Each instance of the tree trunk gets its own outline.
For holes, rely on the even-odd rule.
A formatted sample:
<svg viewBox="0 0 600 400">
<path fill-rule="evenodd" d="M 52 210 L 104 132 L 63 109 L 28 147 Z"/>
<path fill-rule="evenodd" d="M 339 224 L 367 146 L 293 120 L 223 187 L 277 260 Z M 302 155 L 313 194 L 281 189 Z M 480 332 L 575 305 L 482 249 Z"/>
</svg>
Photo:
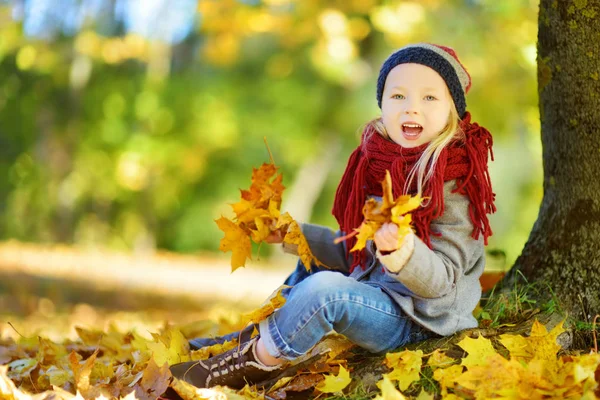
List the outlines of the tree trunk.
<svg viewBox="0 0 600 400">
<path fill-rule="evenodd" d="M 522 253 L 507 276 L 504 283 L 513 284 L 521 274 L 530 282 L 546 282 L 557 297 L 559 303 L 570 316 L 589 321 L 600 312 L 600 201 L 600 92 L 600 29 L 600 0 L 541 0 L 539 12 L 538 55 L 538 86 L 544 171 L 544 194 L 538 217 Z"/>
</svg>

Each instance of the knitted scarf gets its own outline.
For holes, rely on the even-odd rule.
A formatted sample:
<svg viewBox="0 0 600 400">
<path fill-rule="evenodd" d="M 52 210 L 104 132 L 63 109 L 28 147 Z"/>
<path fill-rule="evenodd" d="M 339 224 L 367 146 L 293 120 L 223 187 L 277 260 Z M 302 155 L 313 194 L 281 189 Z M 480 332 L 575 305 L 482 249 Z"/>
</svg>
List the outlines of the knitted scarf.
<svg viewBox="0 0 600 400">
<path fill-rule="evenodd" d="M 476 240 L 482 233 L 486 246 L 488 237 L 492 234 L 487 215 L 496 211 L 494 203 L 495 195 L 492 190 L 487 164 L 489 152 L 493 161 L 492 137 L 486 129 L 471 121 L 468 111 L 460 122 L 460 127 L 464 133 L 465 140 L 454 140 L 441 153 L 432 176 L 422 189 L 422 196 L 430 201 L 412 212 L 413 226 L 418 237 L 431 248 L 431 235 L 439 236 L 441 234 L 431 231 L 431 221 L 444 213 L 444 182 L 457 179 L 457 187 L 452 191 L 467 195 L 470 201 L 469 212 L 474 228 L 471 236 Z M 332 212 L 339 224 L 341 231 L 347 234 L 359 227 L 363 220 L 362 210 L 368 195 L 383 196 L 381 183 L 384 179 L 386 170 L 390 170 L 394 198 L 403 194 L 407 176 L 426 148 L 428 143 L 414 148 L 406 148 L 382 137 L 368 125 L 362 135 L 361 144 L 350 156 L 345 172 L 337 189 Z M 365 269 L 366 254 L 365 249 L 353 253 L 353 261 L 350 272 L 358 265 Z M 352 237 L 346 240 L 346 256 L 357 241 Z M 418 187 L 414 178 L 408 192 L 415 195 Z"/>
</svg>

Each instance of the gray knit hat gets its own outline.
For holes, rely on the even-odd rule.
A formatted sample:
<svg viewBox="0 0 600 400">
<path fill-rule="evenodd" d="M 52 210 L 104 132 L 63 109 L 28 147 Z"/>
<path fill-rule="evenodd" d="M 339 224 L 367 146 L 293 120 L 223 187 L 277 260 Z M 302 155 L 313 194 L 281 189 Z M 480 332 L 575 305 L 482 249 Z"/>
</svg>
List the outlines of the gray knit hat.
<svg viewBox="0 0 600 400">
<path fill-rule="evenodd" d="M 469 90 L 471 86 L 471 80 L 470 76 L 465 68 L 460 62 L 454 50 L 448 47 L 424 43 L 419 43 L 406 46 L 398 50 L 388 57 L 386 61 L 382 65 L 377 83 L 377 96 L 378 106 L 381 108 L 382 97 L 385 84 L 388 75 L 391 70 L 399 64 L 414 63 L 424 65 L 433 69 L 443 78 L 448 87 L 459 115 L 462 119 L 466 111 L 466 104 L 465 95 Z"/>
</svg>

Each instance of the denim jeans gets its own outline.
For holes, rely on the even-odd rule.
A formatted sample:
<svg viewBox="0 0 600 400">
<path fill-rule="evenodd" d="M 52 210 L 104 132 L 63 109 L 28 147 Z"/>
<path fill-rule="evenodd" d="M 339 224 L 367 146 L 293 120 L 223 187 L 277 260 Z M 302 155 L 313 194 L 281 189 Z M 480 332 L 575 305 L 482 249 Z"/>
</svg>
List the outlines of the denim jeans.
<svg viewBox="0 0 600 400">
<path fill-rule="evenodd" d="M 400 307 L 382 290 L 351 278 L 340 272 L 325 270 L 315 270 L 311 273 L 306 272 L 303 265 L 299 262 L 296 271 L 285 282 L 296 285 L 283 294 L 287 297 L 286 303 L 269 317 L 260 323 L 260 333 L 268 352 L 273 356 L 291 360 L 304 354 L 316 344 L 329 332 L 333 330 L 343 335 L 356 344 L 374 353 L 388 351 L 419 339 L 414 334 L 423 330 L 402 312 Z"/>
</svg>

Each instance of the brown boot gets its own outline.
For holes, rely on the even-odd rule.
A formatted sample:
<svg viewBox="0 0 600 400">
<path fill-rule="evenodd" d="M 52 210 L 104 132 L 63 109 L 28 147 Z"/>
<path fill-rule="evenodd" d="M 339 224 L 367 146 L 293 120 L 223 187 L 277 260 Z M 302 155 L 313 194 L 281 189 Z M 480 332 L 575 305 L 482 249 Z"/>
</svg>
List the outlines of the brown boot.
<svg viewBox="0 0 600 400">
<path fill-rule="evenodd" d="M 170 369 L 174 377 L 185 381 L 199 388 L 206 388 L 219 385 L 241 390 L 247 383 L 255 384 L 275 378 L 283 371 L 282 365 L 266 366 L 259 361 L 256 352 L 256 346 L 259 336 L 257 336 L 239 346 L 224 353 L 205 360 L 180 363 L 171 366 Z"/>
</svg>

